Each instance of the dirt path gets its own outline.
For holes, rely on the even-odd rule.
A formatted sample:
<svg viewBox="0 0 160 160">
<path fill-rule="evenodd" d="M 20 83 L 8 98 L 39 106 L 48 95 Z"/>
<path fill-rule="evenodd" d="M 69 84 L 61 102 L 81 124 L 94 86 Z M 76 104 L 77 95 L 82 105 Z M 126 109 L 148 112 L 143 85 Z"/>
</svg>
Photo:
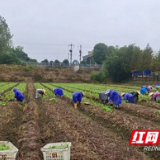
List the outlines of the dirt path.
<svg viewBox="0 0 160 160">
<path fill-rule="evenodd" d="M 39 117 L 39 108 L 35 102 L 34 101 L 33 96 L 34 88 L 32 83 L 28 83 L 27 87 L 28 97 L 27 102 L 28 100 L 28 102 L 23 109 L 22 125 L 19 127 L 18 140 L 19 151 L 18 160 L 41 160 L 43 159 L 42 154 L 40 151 L 41 143 L 40 129 L 38 125 Z"/>
</svg>

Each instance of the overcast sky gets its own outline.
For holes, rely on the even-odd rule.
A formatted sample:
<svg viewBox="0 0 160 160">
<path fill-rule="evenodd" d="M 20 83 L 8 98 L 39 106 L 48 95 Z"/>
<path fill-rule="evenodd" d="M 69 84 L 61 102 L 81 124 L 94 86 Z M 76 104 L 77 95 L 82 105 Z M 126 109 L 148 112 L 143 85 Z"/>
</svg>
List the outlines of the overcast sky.
<svg viewBox="0 0 160 160">
<path fill-rule="evenodd" d="M 154 51 L 158 51 L 160 48 L 160 0 L 0 0 L 0 15 L 5 18 L 12 34 L 13 34 L 13 44 L 15 47 L 19 45 L 24 47 L 24 51 L 28 54 L 29 57 L 37 59 L 39 62 L 45 59 L 52 60 L 58 59 L 61 61 L 68 59 L 69 47 L 68 45 L 72 43 L 74 45 L 73 50 L 73 60 L 75 59 L 79 60 L 79 45 L 82 45 L 82 56 L 86 55 L 89 51 L 93 50 L 94 45 L 98 43 L 104 43 L 107 45 L 117 46 L 121 47 L 125 45 L 134 44 L 138 46 L 143 50 L 146 46 L 148 42 Z"/>
</svg>

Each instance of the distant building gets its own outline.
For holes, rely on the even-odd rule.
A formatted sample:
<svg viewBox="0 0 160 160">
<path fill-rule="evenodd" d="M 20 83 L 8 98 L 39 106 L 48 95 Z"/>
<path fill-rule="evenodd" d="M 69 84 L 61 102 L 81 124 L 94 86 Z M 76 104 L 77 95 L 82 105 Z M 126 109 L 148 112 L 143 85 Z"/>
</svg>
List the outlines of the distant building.
<svg viewBox="0 0 160 160">
<path fill-rule="evenodd" d="M 93 57 L 93 51 L 88 51 L 88 55 L 83 56 L 83 62 L 84 60 L 87 64 L 91 64 Z"/>
</svg>

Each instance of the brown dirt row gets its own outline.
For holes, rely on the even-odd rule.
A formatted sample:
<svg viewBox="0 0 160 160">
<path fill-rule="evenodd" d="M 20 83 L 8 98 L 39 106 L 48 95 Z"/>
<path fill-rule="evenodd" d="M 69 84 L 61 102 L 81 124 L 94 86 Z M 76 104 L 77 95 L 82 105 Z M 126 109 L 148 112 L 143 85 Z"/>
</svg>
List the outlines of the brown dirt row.
<svg viewBox="0 0 160 160">
<path fill-rule="evenodd" d="M 43 129 L 43 134 L 46 134 L 55 138 L 52 139 L 59 141 L 63 140 L 68 141 L 67 136 L 71 134 L 73 138 L 72 138 L 71 142 L 72 141 L 76 138 L 79 143 L 80 140 L 85 147 L 86 145 L 86 141 L 88 144 L 90 149 L 97 154 L 98 154 L 100 159 L 115 159 L 115 160 L 119 159 L 121 160 L 128 159 L 132 160 L 133 159 L 149 159 L 144 154 L 139 152 L 133 147 L 128 145 L 128 143 L 123 140 L 120 134 L 119 134 L 118 138 L 115 133 L 102 126 L 98 123 L 94 121 L 88 117 L 84 115 L 70 106 L 70 104 L 64 100 L 59 99 L 57 103 L 49 102 L 47 104 L 46 100 L 40 107 L 41 108 L 45 108 L 46 110 L 46 114 L 52 119 L 52 123 L 47 124 L 47 126 L 51 126 L 47 133 L 47 127 Z M 71 153 L 72 159 L 75 159 L 74 155 L 75 145 L 77 145 L 77 143 L 73 142 L 71 150 Z M 58 129 L 59 133 L 61 129 L 61 134 L 55 134 Z M 89 154 L 89 159 L 93 159 L 90 154 Z M 65 139 L 61 138 L 65 135 Z M 79 152 L 77 155 L 83 153 Z M 83 157 L 82 157 L 77 159 L 83 159 Z M 84 159 L 88 159 L 88 158 L 84 158 Z M 44 122 L 43 120 L 42 123 Z"/>
<path fill-rule="evenodd" d="M 142 105 L 156 109 L 160 110 L 160 103 L 158 103 L 153 101 L 149 101 L 147 102 L 139 102 L 138 104 Z"/>
<path fill-rule="evenodd" d="M 9 141 L 15 145 L 16 146 L 17 146 L 18 134 L 18 129 L 21 123 L 22 122 L 21 117 L 23 113 L 22 111 L 22 107 L 23 107 L 21 103 L 17 102 L 10 102 L 5 106 L 0 106 L 0 141 Z"/>
<path fill-rule="evenodd" d="M 43 143 L 42 147 L 48 143 L 65 142 L 72 142 L 71 153 L 71 160 L 85 159 L 86 160 L 92 159 L 96 160 L 100 159 L 98 155 L 94 152 L 93 152 L 92 148 L 90 148 L 86 139 L 87 138 L 83 136 L 75 129 L 74 129 L 66 122 L 65 117 L 59 115 L 58 110 L 57 112 L 57 107 L 59 107 L 57 103 L 49 102 L 46 99 L 44 102 L 44 99 L 42 103 L 42 101 L 39 102 L 40 112 L 40 120 L 41 132 L 43 139 Z"/>
<path fill-rule="evenodd" d="M 28 102 L 23 109 L 22 125 L 19 127 L 18 136 L 18 140 L 19 154 L 17 160 L 42 160 L 43 158 L 42 154 L 40 151 L 41 144 L 41 140 L 40 129 L 38 125 L 39 117 L 39 109 L 37 105 L 34 101 L 32 96 L 34 91 L 34 88 L 32 83 L 28 83 L 27 87 L 28 97 L 27 96 Z"/>
<path fill-rule="evenodd" d="M 109 128 L 117 133 L 121 133 L 122 137 L 128 141 L 129 142 L 130 137 L 132 130 L 159 130 L 159 128 L 160 126 L 148 120 L 143 119 L 139 117 L 137 117 L 130 115 L 126 115 L 128 114 L 121 112 L 123 111 L 116 110 L 115 109 L 113 113 L 105 112 L 100 108 L 92 106 L 87 106 L 81 105 L 79 108 L 83 113 L 89 116 L 94 120 Z M 151 158 L 156 159 L 160 159 L 160 153 L 155 152 L 149 153 L 147 152 L 146 154 L 150 156 Z M 139 149 L 141 149 L 141 147 L 136 147 Z"/>
<path fill-rule="evenodd" d="M 140 105 L 129 103 L 123 103 L 125 104 L 121 104 L 120 109 L 121 107 L 120 111 L 122 111 L 128 114 L 128 113 L 132 115 L 146 119 L 154 122 L 159 123 L 160 121 L 160 113 L 157 112 L 157 109 L 152 108 Z"/>
</svg>

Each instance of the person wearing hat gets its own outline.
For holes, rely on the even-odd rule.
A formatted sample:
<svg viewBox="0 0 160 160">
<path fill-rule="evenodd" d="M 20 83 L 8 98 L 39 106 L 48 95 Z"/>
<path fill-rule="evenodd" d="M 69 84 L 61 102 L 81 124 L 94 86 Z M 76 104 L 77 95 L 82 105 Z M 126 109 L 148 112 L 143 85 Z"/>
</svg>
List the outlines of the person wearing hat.
<svg viewBox="0 0 160 160">
<path fill-rule="evenodd" d="M 84 95 L 82 92 L 74 92 L 73 95 L 72 99 L 74 106 L 74 108 L 78 109 L 77 108 L 77 104 L 80 104 Z"/>
<path fill-rule="evenodd" d="M 126 100 L 130 103 L 134 103 L 134 96 L 130 93 L 121 93 L 121 95 L 123 98 L 123 100 Z"/>
<path fill-rule="evenodd" d="M 41 96 L 42 94 L 42 98 L 45 93 L 46 95 L 46 90 L 44 89 L 38 89 L 36 90 L 36 94 L 35 98 L 37 99 L 40 93 Z"/>
<path fill-rule="evenodd" d="M 21 92 L 15 88 L 14 87 L 13 91 L 15 94 L 14 98 L 18 101 L 22 102 L 24 99 L 24 95 L 21 93 L 23 92 Z"/>
<path fill-rule="evenodd" d="M 104 104 L 109 102 L 108 98 L 109 100 L 109 95 L 110 89 L 107 90 L 100 93 L 99 94 L 99 100 L 102 101 L 100 102 Z"/>
<path fill-rule="evenodd" d="M 134 97 L 134 103 L 136 104 L 139 98 L 140 92 L 138 91 L 132 91 L 128 93 L 132 94 Z"/>
<path fill-rule="evenodd" d="M 62 89 L 60 88 L 55 88 L 54 90 L 53 88 L 53 93 L 57 96 L 62 97 L 64 94 Z"/>
<path fill-rule="evenodd" d="M 160 93 L 159 92 L 155 92 L 153 93 L 152 91 L 150 94 L 149 92 L 149 96 L 151 96 L 150 100 L 153 101 L 151 100 L 157 101 L 155 100 L 160 99 Z"/>
</svg>

